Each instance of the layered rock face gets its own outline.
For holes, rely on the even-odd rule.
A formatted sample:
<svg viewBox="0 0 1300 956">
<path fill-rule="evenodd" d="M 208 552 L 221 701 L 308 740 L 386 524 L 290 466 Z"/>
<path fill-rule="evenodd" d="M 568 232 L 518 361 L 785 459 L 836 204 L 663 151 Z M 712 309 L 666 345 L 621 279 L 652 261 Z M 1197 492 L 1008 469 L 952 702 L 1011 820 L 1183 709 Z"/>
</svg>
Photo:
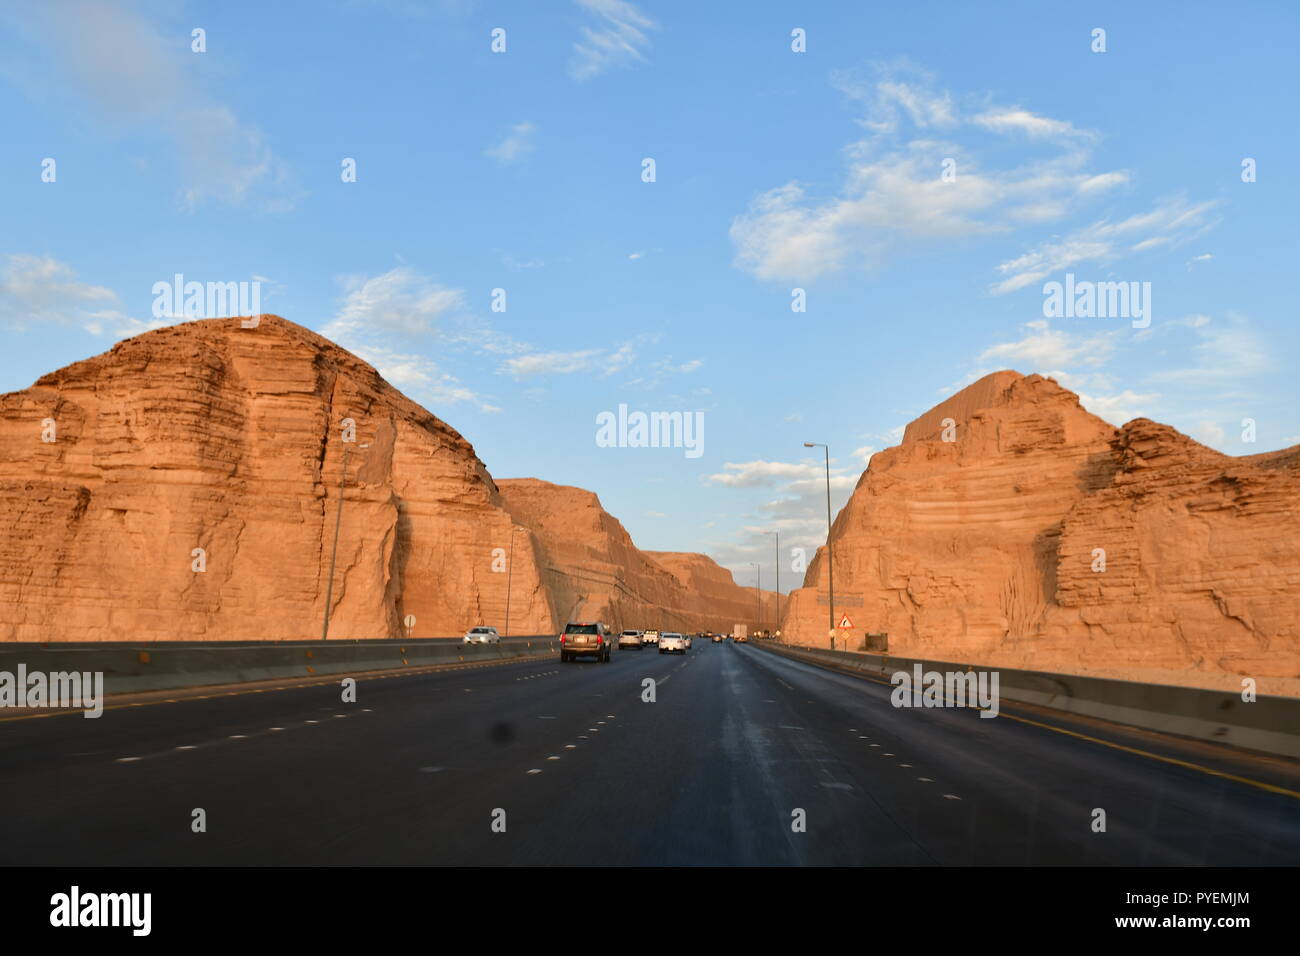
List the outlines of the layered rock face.
<svg viewBox="0 0 1300 956">
<path fill-rule="evenodd" d="M 640 550 L 591 492 L 525 479 L 497 484 L 459 433 L 387 384 L 372 367 L 317 334 L 276 316 L 262 316 L 252 329 L 236 318 L 184 323 L 122 341 L 109 352 L 43 377 L 29 389 L 0 396 L 0 641 L 309 640 L 320 637 L 329 594 L 331 639 L 404 638 L 406 615 L 416 616 L 413 636 L 455 636 L 474 624 L 490 624 L 514 634 L 554 633 L 568 619 L 601 619 L 614 626 L 730 630 L 732 609 L 753 609 L 755 596 L 702 556 L 678 556 L 689 563 L 712 565 L 705 587 L 691 587 Z"/>
<path fill-rule="evenodd" d="M 728 572 L 703 555 L 639 551 L 620 522 L 604 510 L 594 492 L 529 478 L 500 480 L 497 484 L 503 503 L 516 523 L 532 532 L 544 582 L 557 613 L 557 627 L 567 620 L 603 620 L 617 628 L 654 628 L 692 632 L 731 630 L 734 623 L 754 624 L 760 603 L 754 589 L 738 587 Z M 765 591 L 767 622 L 773 621 L 774 594 Z"/>
<path fill-rule="evenodd" d="M 777 629 L 778 600 L 775 591 L 738 586 L 730 572 L 703 554 L 647 551 L 647 555 L 676 578 L 685 590 L 684 600 L 691 614 L 702 616 L 715 623 L 702 629 L 727 633 L 738 623 L 747 625 L 751 632 L 756 629 Z"/>
<path fill-rule="evenodd" d="M 455 431 L 388 385 L 370 366 L 309 330 L 277 317 L 264 315 L 254 329 L 235 319 L 204 320 L 154 331 L 119 343 L 109 352 L 45 376 L 29 389 L 0 397 L 0 640 L 302 639 L 321 636 L 345 453 L 347 460 L 332 602 L 331 638 L 404 637 L 403 617 L 416 615 L 415 636 L 456 634 L 469 624 L 501 619 L 508 579 L 492 549 L 508 547 L 514 525 L 471 446 Z M 511 629 L 533 633 L 549 630 L 555 616 L 529 548 L 515 548 Z M 355 442 L 344 442 L 344 419 L 355 421 Z"/>
<path fill-rule="evenodd" d="M 1139 418 L 1118 430 L 1081 408 L 1075 395 L 1049 379 L 1001 371 L 980 380 L 910 424 L 901 445 L 876 454 L 832 528 L 837 617 L 847 613 L 857 629 L 849 634 L 856 647 L 866 631 L 887 632 L 891 654 L 1148 679 L 1176 672 L 1284 679 L 1300 675 L 1300 448 L 1235 459 L 1206 448 L 1166 426 Z M 823 548 L 788 604 L 783 626 L 788 640 L 827 646 L 827 567 Z"/>
</svg>

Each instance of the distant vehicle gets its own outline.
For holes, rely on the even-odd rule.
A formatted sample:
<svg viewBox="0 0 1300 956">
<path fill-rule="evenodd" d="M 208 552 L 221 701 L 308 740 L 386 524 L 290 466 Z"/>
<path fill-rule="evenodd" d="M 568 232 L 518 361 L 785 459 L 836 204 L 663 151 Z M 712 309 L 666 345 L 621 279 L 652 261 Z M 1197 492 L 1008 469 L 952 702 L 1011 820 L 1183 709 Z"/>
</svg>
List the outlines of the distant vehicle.
<svg viewBox="0 0 1300 956">
<path fill-rule="evenodd" d="M 561 648 L 561 661 L 566 663 L 585 655 L 594 655 L 598 662 L 605 663 L 610 661 L 612 646 L 606 626 L 600 622 L 571 622 L 566 627 L 564 633 L 560 636 Z"/>
<path fill-rule="evenodd" d="M 642 649 L 642 632 L 637 630 L 629 630 L 622 631 L 618 641 L 618 647 L 621 649 L 625 647 L 637 649 Z"/>
<path fill-rule="evenodd" d="M 712 643 L 719 643 L 723 641 L 723 636 L 719 633 L 712 633 Z"/>
<path fill-rule="evenodd" d="M 642 643 L 645 645 L 653 645 L 657 646 L 660 640 L 660 630 L 648 629 L 642 632 Z"/>
<path fill-rule="evenodd" d="M 499 644 L 501 639 L 496 627 L 478 626 L 469 629 L 463 637 L 463 644 Z"/>
<path fill-rule="evenodd" d="M 686 639 L 683 634 L 672 632 L 664 632 L 658 643 L 659 654 L 670 653 L 679 653 L 684 655 L 687 651 Z"/>
<path fill-rule="evenodd" d="M 684 637 L 685 646 L 687 650 L 691 649 L 692 645 L 692 635 L 688 634 L 685 634 Z"/>
<path fill-rule="evenodd" d="M 743 624 L 736 624 L 733 628 L 732 640 L 738 643 L 746 642 L 747 638 L 747 626 Z"/>
</svg>

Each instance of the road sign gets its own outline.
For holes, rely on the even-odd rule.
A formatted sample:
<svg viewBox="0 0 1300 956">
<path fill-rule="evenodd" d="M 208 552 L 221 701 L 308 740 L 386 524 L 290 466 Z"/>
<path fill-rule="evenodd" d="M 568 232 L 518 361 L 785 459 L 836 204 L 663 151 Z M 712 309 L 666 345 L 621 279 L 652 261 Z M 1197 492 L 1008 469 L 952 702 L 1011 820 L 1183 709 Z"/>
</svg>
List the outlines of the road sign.
<svg viewBox="0 0 1300 956">
<path fill-rule="evenodd" d="M 854 625 L 848 616 L 844 615 L 837 626 L 841 629 L 846 629 L 853 628 Z"/>
<path fill-rule="evenodd" d="M 404 622 L 405 626 L 409 629 L 413 628 L 416 622 L 416 618 L 413 614 L 409 614 L 405 617 Z"/>
</svg>

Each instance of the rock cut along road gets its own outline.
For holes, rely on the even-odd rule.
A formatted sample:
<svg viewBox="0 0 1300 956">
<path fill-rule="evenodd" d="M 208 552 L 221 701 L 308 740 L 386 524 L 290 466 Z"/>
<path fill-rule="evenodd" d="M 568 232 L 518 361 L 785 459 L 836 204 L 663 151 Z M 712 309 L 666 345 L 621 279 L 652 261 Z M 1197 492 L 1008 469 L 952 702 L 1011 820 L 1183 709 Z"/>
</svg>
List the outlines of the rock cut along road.
<svg viewBox="0 0 1300 956">
<path fill-rule="evenodd" d="M 1260 784 L 1196 770 L 1198 746 L 1153 735 L 1107 747 L 1104 732 L 1038 711 L 1032 723 L 956 709 L 894 709 L 886 685 L 837 674 L 754 647 L 698 642 L 686 657 L 618 650 L 609 664 L 540 660 L 469 670 L 359 680 L 357 703 L 342 703 L 338 685 L 300 687 L 110 709 L 98 721 L 68 715 L 0 722 L 0 815 L 10 823 L 0 846 L 0 865 L 584 865 L 1044 865 L 1294 865 L 1300 862 L 1300 809 L 1294 764 L 1264 759 L 1231 770 Z M 654 703 L 643 701 L 645 677 L 656 681 Z M 192 832 L 196 808 L 204 812 L 207 832 Z M 1106 833 L 1093 832 L 1096 809 L 1105 810 Z"/>
</svg>

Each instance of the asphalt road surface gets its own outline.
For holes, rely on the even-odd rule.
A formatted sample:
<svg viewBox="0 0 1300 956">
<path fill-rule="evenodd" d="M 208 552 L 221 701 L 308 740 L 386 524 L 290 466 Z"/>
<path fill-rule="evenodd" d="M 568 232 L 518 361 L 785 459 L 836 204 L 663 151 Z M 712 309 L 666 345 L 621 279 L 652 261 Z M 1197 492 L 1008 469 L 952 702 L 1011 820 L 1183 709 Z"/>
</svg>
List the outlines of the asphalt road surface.
<svg viewBox="0 0 1300 956">
<path fill-rule="evenodd" d="M 1300 799 L 1153 757 L 1156 752 L 1195 762 L 1179 742 L 1148 734 L 1141 746 L 1113 747 L 1007 717 L 980 719 L 974 711 L 894 709 L 885 685 L 830 672 L 755 647 L 697 642 L 685 658 L 631 650 L 614 652 L 612 663 L 534 661 L 453 672 L 359 680 L 357 703 L 342 703 L 338 686 L 314 686 L 110 709 L 97 721 L 66 715 L 0 722 L 0 864 L 55 865 L 585 865 L 966 865 L 1295 865 L 1300 862 Z M 1257 777 L 1296 790 L 1291 763 L 1263 760 Z M 191 829 L 196 807 L 206 814 L 206 833 Z M 654 703 L 643 701 L 645 677 L 656 680 Z M 1106 812 L 1105 833 L 1092 829 L 1098 807 Z M 1080 724 L 1034 716 L 1063 730 Z"/>
</svg>

